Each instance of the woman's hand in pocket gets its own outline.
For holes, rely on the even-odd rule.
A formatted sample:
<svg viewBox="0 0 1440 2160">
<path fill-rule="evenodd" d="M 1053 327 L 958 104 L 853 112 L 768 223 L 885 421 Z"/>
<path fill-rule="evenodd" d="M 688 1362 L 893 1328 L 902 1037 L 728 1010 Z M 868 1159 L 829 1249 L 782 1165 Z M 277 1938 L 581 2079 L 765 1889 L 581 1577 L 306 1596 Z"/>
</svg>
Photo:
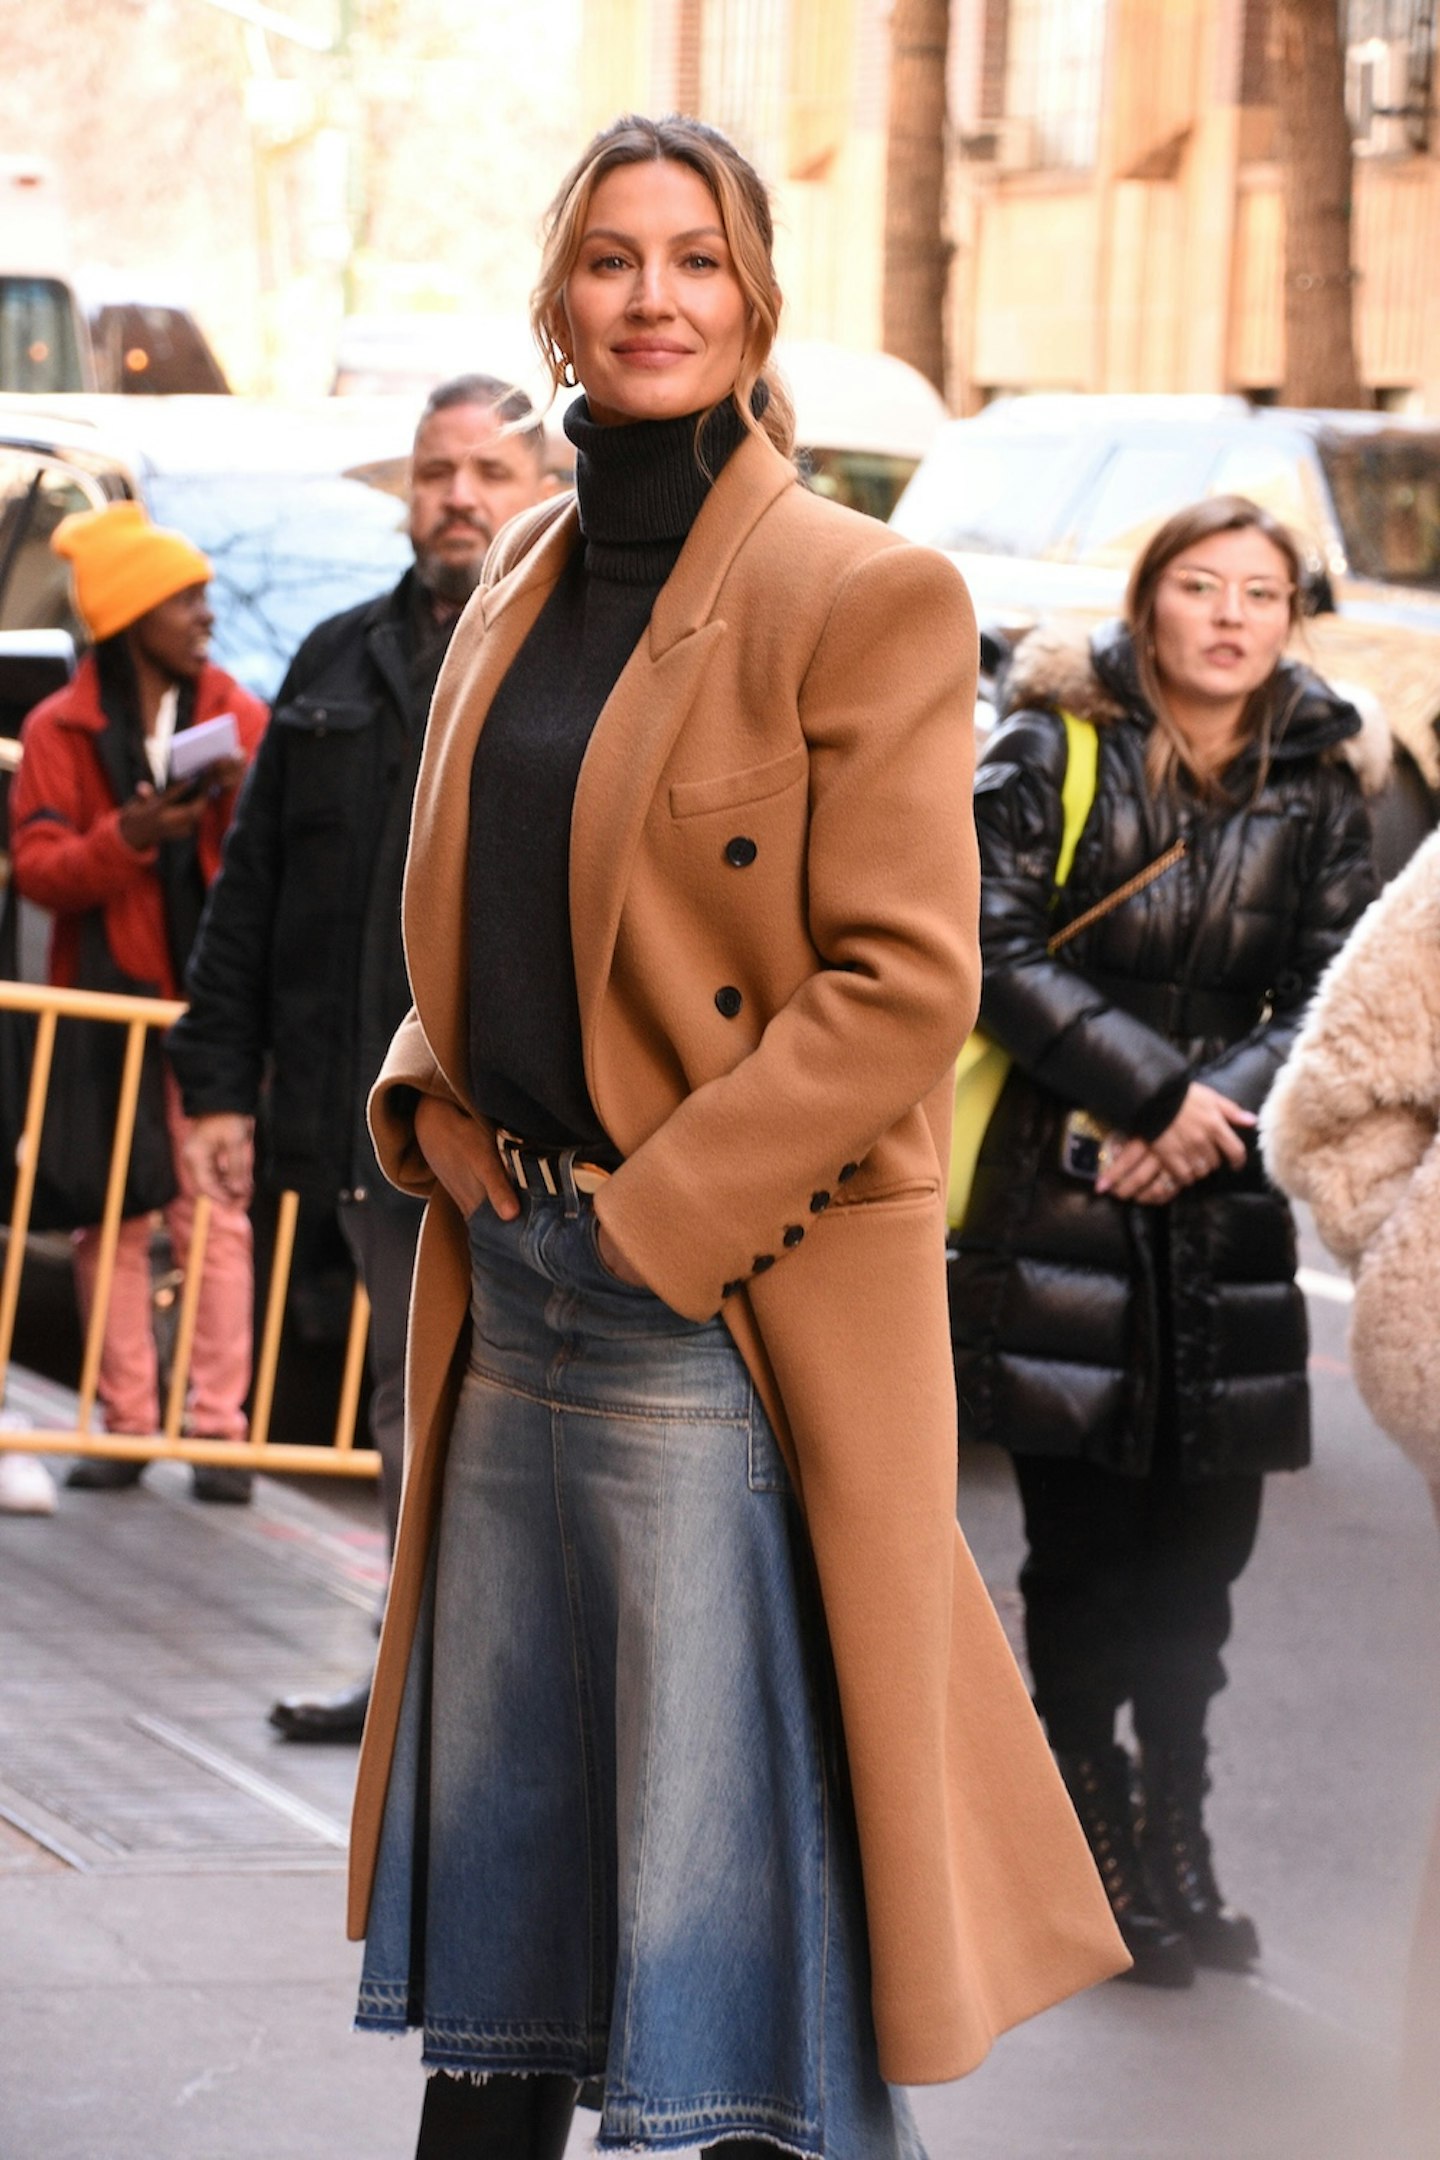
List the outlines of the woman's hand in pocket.
<svg viewBox="0 0 1440 2160">
<path fill-rule="evenodd" d="M 487 1202 L 503 1220 L 513 1220 L 520 1212 L 519 1201 L 496 1146 L 493 1126 L 486 1120 L 474 1118 L 458 1106 L 434 1097 L 424 1096 L 416 1106 L 414 1122 L 416 1140 L 422 1155 L 463 1217 L 468 1218 Z"/>
<path fill-rule="evenodd" d="M 644 1289 L 650 1288 L 643 1277 L 633 1268 L 610 1236 L 603 1224 L 596 1220 L 596 1247 L 602 1266 L 619 1281 L 633 1288 Z"/>
</svg>

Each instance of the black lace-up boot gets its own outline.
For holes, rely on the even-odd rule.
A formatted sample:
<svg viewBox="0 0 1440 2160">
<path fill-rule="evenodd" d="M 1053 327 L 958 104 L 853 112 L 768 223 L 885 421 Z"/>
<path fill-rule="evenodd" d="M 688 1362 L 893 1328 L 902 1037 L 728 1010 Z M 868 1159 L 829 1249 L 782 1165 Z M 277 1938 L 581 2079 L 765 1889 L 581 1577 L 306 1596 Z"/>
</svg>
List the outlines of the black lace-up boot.
<svg viewBox="0 0 1440 2160">
<path fill-rule="evenodd" d="M 1215 1876 L 1210 1841 L 1203 1823 L 1203 1801 L 1209 1789 L 1204 1741 L 1185 1748 L 1142 1745 L 1140 1849 L 1162 1913 L 1185 1937 L 1201 1965 L 1237 1972 L 1248 1971 L 1259 1955 L 1258 1935 L 1253 1919 L 1226 1907 Z"/>
<path fill-rule="evenodd" d="M 1130 1759 L 1121 1747 L 1113 1746 L 1092 1754 L 1057 1753 L 1058 1765 L 1100 1873 L 1120 1935 L 1134 1962 L 1126 1978 L 1145 1985 L 1179 1988 L 1193 1984 L 1195 1964 L 1190 1942 L 1158 1908 L 1143 1867 L 1137 1842 Z"/>
</svg>

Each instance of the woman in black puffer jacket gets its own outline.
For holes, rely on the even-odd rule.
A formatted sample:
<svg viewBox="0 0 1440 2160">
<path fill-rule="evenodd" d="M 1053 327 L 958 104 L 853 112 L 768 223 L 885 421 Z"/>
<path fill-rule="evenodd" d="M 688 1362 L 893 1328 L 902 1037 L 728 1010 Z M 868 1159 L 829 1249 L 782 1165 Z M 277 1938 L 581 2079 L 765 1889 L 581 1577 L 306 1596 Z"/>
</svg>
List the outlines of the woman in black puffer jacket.
<svg viewBox="0 0 1440 2160">
<path fill-rule="evenodd" d="M 1015 1060 L 984 1140 L 950 1275 L 962 1429 L 1013 1451 L 1029 1547 L 1021 1578 L 1035 1697 L 1142 1981 L 1186 1985 L 1197 1961 L 1244 1970 L 1259 1952 L 1254 1924 L 1221 1903 L 1203 1825 L 1207 1703 L 1223 1685 L 1230 1588 L 1253 1550 L 1264 1475 L 1308 1460 L 1307 1331 L 1289 1210 L 1259 1166 L 1253 1124 L 1321 972 L 1373 892 L 1368 821 L 1349 755 L 1363 725 L 1354 708 L 1282 654 L 1296 615 L 1301 566 L 1291 536 L 1253 503 L 1218 497 L 1179 513 L 1157 532 L 1133 570 L 1125 618 L 1084 642 L 1037 631 L 1018 650 L 1007 705 L 976 780 L 985 978 L 981 1025 Z M 1058 898 L 1067 708 L 1098 725 L 1097 794 Z M 1128 1704 L 1141 1750 L 1139 1774 L 1115 1739 L 1115 1714 Z M 1054 934 L 1101 903 L 1096 919 L 1051 953 Z M 1122 900 L 1116 890 L 1153 865 L 1159 874 Z"/>
</svg>

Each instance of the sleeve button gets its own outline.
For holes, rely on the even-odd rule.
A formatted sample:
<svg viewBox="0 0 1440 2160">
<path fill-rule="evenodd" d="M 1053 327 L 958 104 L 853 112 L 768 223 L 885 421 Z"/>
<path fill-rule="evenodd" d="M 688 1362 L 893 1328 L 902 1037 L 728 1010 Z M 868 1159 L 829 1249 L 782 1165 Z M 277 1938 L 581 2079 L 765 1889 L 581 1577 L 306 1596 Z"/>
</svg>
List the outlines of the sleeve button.
<svg viewBox="0 0 1440 2160">
<path fill-rule="evenodd" d="M 736 987 L 729 985 L 721 987 L 715 994 L 714 1001 L 716 1009 L 725 1018 L 732 1019 L 740 1013 L 743 1003 L 742 995 Z"/>
<path fill-rule="evenodd" d="M 805 1234 L 804 1228 L 799 1225 L 791 1225 L 784 1230 L 782 1242 L 786 1248 L 793 1248 L 803 1241 Z"/>
<path fill-rule="evenodd" d="M 744 1278 L 738 1278 L 725 1283 L 722 1287 L 722 1299 L 728 1299 L 736 1295 L 744 1286 Z"/>
<path fill-rule="evenodd" d="M 842 1183 L 847 1182 L 857 1174 L 859 1167 L 858 1163 L 851 1161 L 842 1166 L 837 1175 L 837 1182 Z"/>
<path fill-rule="evenodd" d="M 758 851 L 755 841 L 748 836 L 738 835 L 730 839 L 726 844 L 724 851 L 726 861 L 735 868 L 748 867 L 756 858 Z"/>
<path fill-rule="evenodd" d="M 812 1193 L 809 1204 L 812 1214 L 818 1214 L 822 1212 L 830 1205 L 831 1197 L 829 1191 L 822 1190 Z"/>
<path fill-rule="evenodd" d="M 761 1254 L 754 1257 L 752 1264 L 753 1273 L 758 1275 L 766 1271 L 775 1264 L 775 1256 L 771 1254 Z"/>
</svg>

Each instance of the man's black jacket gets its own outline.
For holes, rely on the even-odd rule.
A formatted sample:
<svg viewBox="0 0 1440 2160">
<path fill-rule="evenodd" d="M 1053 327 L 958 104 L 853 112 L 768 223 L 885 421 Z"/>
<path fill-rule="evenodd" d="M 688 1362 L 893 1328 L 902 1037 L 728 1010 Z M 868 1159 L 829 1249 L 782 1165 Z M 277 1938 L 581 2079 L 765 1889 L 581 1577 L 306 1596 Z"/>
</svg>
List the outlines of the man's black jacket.
<svg viewBox="0 0 1440 2160">
<path fill-rule="evenodd" d="M 443 643 L 416 660 L 416 582 L 411 570 L 393 592 L 320 623 L 301 646 L 276 697 L 272 718 L 245 785 L 187 971 L 188 1009 L 167 1041 L 188 1116 L 227 1111 L 260 1116 L 263 1171 L 269 1183 L 330 1199 L 379 1182 L 363 1124 L 364 1099 L 389 1039 L 410 1006 L 398 925 L 405 836 L 428 700 Z"/>
</svg>

